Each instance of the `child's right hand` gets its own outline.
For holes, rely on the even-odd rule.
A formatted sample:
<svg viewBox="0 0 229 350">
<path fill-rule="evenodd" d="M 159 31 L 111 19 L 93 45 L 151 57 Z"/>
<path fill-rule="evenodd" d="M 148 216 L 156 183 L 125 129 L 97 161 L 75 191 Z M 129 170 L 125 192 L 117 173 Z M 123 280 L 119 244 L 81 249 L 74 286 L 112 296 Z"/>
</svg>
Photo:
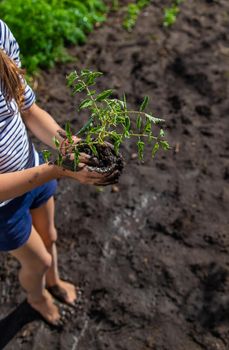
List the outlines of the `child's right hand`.
<svg viewBox="0 0 229 350">
<path fill-rule="evenodd" d="M 110 185 L 118 182 L 119 176 L 121 175 L 120 171 L 115 168 L 110 172 L 108 173 L 104 173 L 102 174 L 95 171 L 91 171 L 88 167 L 88 165 L 96 166 L 96 158 L 86 155 L 88 154 L 81 153 L 79 158 L 80 160 L 77 171 L 73 171 L 66 169 L 67 168 L 57 166 L 58 175 L 61 177 L 69 177 L 74 179 L 78 181 L 83 184 L 89 184 L 103 186 Z M 74 157 L 74 155 L 71 156 Z"/>
<path fill-rule="evenodd" d="M 69 171 L 64 169 L 65 175 L 66 176 L 74 179 L 78 181 L 83 184 L 88 184 L 100 186 L 105 186 L 117 183 L 120 175 L 120 173 L 118 170 L 114 170 L 112 173 L 106 174 L 102 174 L 95 171 L 93 171 L 89 170 L 87 165 L 80 162 L 79 167 L 81 169 L 76 172 Z"/>
</svg>

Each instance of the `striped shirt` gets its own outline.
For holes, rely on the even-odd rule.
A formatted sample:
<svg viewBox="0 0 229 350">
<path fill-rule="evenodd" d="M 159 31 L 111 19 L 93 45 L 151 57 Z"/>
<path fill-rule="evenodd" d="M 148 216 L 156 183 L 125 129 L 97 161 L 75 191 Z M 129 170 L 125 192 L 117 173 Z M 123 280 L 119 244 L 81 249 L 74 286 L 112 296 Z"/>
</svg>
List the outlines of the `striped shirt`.
<svg viewBox="0 0 229 350">
<path fill-rule="evenodd" d="M 15 100 L 7 101 L 6 100 L 3 93 L 3 83 L 0 78 L 0 173 L 14 172 L 29 168 L 39 164 L 38 156 L 36 151 L 28 136 L 27 131 Z M 0 47 L 20 68 L 21 64 L 19 54 L 19 46 L 8 26 L 0 19 Z M 29 85 L 24 81 L 25 86 L 24 99 L 24 104 L 23 109 L 26 110 L 35 102 L 35 94 Z M 0 207 L 11 201 L 9 200 L 0 203 Z"/>
</svg>

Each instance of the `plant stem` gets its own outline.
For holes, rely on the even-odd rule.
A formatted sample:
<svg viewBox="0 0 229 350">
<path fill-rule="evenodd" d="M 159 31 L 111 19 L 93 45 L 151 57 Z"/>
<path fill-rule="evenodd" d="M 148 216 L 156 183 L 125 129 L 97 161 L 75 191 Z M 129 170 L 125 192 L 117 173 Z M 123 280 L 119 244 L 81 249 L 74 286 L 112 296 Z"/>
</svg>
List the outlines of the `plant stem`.
<svg viewBox="0 0 229 350">
<path fill-rule="evenodd" d="M 79 83 L 80 81 L 84 86 L 90 99 L 92 100 L 95 108 L 97 112 L 98 113 L 99 113 L 99 109 L 97 105 L 95 100 L 91 94 L 91 92 L 89 88 L 83 80 L 79 79 Z"/>
<path fill-rule="evenodd" d="M 110 135 L 107 131 L 103 137 L 102 139 L 100 135 L 98 135 L 98 141 L 93 141 L 90 143 L 94 145 L 97 144 L 104 144 L 105 142 L 106 141 L 102 141 L 106 138 L 104 137 L 109 137 Z M 149 137 L 149 135 L 145 134 L 140 134 L 130 133 L 130 136 L 137 137 Z M 62 146 L 61 149 L 67 150 L 72 148 L 74 146 L 72 145 L 65 145 L 67 146 Z M 80 142 L 80 146 L 89 145 L 87 142 Z M 158 140 L 158 137 L 152 136 L 150 137 L 153 139 Z M 118 136 L 122 136 L 124 134 L 117 134 Z M 78 144 L 74 145 L 77 146 L 77 145 Z"/>
<path fill-rule="evenodd" d="M 134 114 L 138 114 L 139 116 L 139 114 L 144 116 L 147 117 L 147 113 L 139 111 L 127 110 L 128 111 L 124 111 L 124 113 Z M 123 112 L 116 112 L 116 114 L 123 114 Z M 160 119 L 160 122 L 164 122 L 164 120 L 162 119 Z M 157 119 L 159 118 L 153 117 L 151 117 Z"/>
</svg>

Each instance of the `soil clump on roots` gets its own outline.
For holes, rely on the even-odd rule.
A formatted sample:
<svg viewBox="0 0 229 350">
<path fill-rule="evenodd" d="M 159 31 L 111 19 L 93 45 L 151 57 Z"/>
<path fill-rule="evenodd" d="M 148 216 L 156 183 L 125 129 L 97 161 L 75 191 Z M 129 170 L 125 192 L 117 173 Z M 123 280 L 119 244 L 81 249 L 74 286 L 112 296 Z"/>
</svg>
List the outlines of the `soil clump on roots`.
<svg viewBox="0 0 229 350">
<path fill-rule="evenodd" d="M 91 157 L 92 163 L 94 162 L 95 165 L 89 165 L 88 167 L 90 171 L 95 171 L 99 173 L 109 174 L 116 170 L 117 170 L 121 173 L 123 169 L 124 165 L 123 158 L 120 153 L 117 156 L 113 148 L 107 144 L 102 145 L 102 144 L 95 145 L 96 151 L 96 156 L 93 152 L 90 147 L 86 145 L 82 145 L 78 144 L 78 151 L 81 153 L 85 153 Z M 70 170 L 75 171 L 74 161 L 70 160 L 70 154 L 66 154 L 63 165 L 66 168 Z"/>
</svg>

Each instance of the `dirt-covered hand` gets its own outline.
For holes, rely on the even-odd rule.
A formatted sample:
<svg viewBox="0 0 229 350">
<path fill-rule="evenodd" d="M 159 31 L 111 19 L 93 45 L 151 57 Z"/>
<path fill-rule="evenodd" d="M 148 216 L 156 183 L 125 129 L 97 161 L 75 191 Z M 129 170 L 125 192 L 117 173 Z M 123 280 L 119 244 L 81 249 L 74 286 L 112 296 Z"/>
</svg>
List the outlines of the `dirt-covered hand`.
<svg viewBox="0 0 229 350">
<path fill-rule="evenodd" d="M 62 167 L 68 170 L 73 171 L 78 171 L 80 170 L 78 166 L 75 169 L 74 160 L 74 154 L 72 153 L 70 154 L 68 154 L 62 158 Z M 88 165 L 89 166 L 98 166 L 98 159 L 95 157 L 82 152 L 82 153 L 79 154 L 79 163 Z"/>
<path fill-rule="evenodd" d="M 112 169 L 112 171 L 108 173 L 99 173 L 96 171 L 91 171 L 89 166 L 84 163 L 79 163 L 78 166 L 77 171 L 71 171 L 65 168 L 61 168 L 61 175 L 63 176 L 72 178 L 78 181 L 83 184 L 89 184 L 101 186 L 105 186 L 117 183 L 120 175 L 120 171 L 115 169 Z"/>
<path fill-rule="evenodd" d="M 61 129 L 62 130 L 58 130 L 59 137 L 60 135 L 63 140 L 60 144 L 60 152 L 62 155 L 66 155 L 67 153 L 71 153 L 73 150 L 75 145 L 81 141 L 81 138 L 78 137 L 74 135 L 71 136 L 72 142 L 73 143 L 70 143 L 67 136 L 66 131 Z"/>
</svg>

